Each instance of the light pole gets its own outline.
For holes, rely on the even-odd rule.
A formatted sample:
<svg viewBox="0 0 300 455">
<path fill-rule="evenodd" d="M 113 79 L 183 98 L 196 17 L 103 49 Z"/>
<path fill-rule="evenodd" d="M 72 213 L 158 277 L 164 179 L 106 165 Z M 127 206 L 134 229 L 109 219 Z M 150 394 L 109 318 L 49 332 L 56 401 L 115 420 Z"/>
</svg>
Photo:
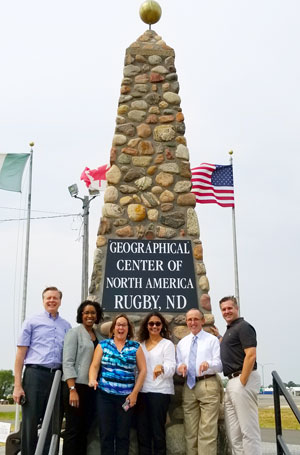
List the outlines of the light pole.
<svg viewBox="0 0 300 455">
<path fill-rule="evenodd" d="M 83 219 L 83 229 L 82 260 L 82 276 L 81 297 L 81 301 L 83 301 L 87 298 L 88 294 L 88 272 L 89 250 L 89 207 L 91 202 L 98 194 L 91 196 L 78 197 L 78 188 L 77 184 L 74 184 L 70 186 L 69 185 L 68 189 L 71 196 L 82 201 L 82 207 L 83 211 L 82 215 Z"/>
<path fill-rule="evenodd" d="M 261 364 L 263 363 L 259 363 L 257 364 L 261 367 L 262 371 L 262 385 L 263 391 L 265 387 L 264 384 L 264 367 L 268 365 L 274 365 L 274 363 L 267 363 Z"/>
</svg>

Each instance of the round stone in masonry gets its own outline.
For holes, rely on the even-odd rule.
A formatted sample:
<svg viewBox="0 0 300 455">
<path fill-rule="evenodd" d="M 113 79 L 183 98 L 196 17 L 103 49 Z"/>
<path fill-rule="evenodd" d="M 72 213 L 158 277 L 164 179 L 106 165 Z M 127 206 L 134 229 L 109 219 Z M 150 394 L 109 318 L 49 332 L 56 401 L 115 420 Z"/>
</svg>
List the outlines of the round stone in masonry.
<svg viewBox="0 0 300 455">
<path fill-rule="evenodd" d="M 200 234 L 198 219 L 197 215 L 194 209 L 192 208 L 188 208 L 187 211 L 187 231 L 188 235 L 195 236 L 199 236 Z"/>
<path fill-rule="evenodd" d="M 149 80 L 149 76 L 146 74 L 140 74 L 135 77 L 135 82 L 137 83 L 144 84 L 148 82 Z"/>
<path fill-rule="evenodd" d="M 133 198 L 130 196 L 123 196 L 125 197 L 121 197 L 119 202 L 121 202 L 119 203 L 123 206 L 127 205 L 133 201 Z"/>
<path fill-rule="evenodd" d="M 157 65 L 161 63 L 162 62 L 162 58 L 158 55 L 152 55 L 148 57 L 148 60 L 151 65 Z"/>
<path fill-rule="evenodd" d="M 157 236 L 160 238 L 164 238 L 169 239 L 174 237 L 177 235 L 177 231 L 174 229 L 169 227 L 165 228 L 167 227 L 158 226 L 157 229 Z"/>
<path fill-rule="evenodd" d="M 128 116 L 130 120 L 137 122 L 142 122 L 146 117 L 146 112 L 141 110 L 132 110 L 128 112 Z"/>
<path fill-rule="evenodd" d="M 147 124 L 143 123 L 138 126 L 137 127 L 137 133 L 141 138 L 145 138 L 149 137 L 152 133 L 151 127 Z"/>
<path fill-rule="evenodd" d="M 174 174 L 178 174 L 179 172 L 179 165 L 178 167 L 177 163 L 164 163 L 160 165 L 159 166 L 159 170 L 160 170 L 167 173 Z"/>
<path fill-rule="evenodd" d="M 127 141 L 127 137 L 125 135 L 119 134 L 115 134 L 113 138 L 113 145 L 122 145 L 126 143 Z"/>
<path fill-rule="evenodd" d="M 180 96 L 175 93 L 171 92 L 165 92 L 163 95 L 164 101 L 165 99 L 168 103 L 173 104 L 179 105 L 181 101 L 181 100 Z"/>
<path fill-rule="evenodd" d="M 177 199 L 177 204 L 181 206 L 193 206 L 193 208 L 196 204 L 196 197 L 194 193 L 188 193 L 184 194 L 180 194 Z"/>
<path fill-rule="evenodd" d="M 118 115 L 116 118 L 116 124 L 118 125 L 126 123 L 126 121 L 125 117 Z"/>
<path fill-rule="evenodd" d="M 178 228 L 184 225 L 185 223 L 185 214 L 181 212 L 175 211 L 177 212 L 173 212 L 167 215 L 161 215 L 160 220 L 160 222 L 166 226 L 168 226 L 174 228 Z"/>
<path fill-rule="evenodd" d="M 108 183 L 117 184 L 118 184 L 121 179 L 122 175 L 120 170 L 117 165 L 112 165 L 112 166 L 106 173 L 106 178 Z"/>
<path fill-rule="evenodd" d="M 139 153 L 138 152 L 135 148 L 131 147 L 126 147 L 122 148 L 121 152 L 126 154 L 128 155 L 135 156 Z"/>
<path fill-rule="evenodd" d="M 152 160 L 152 156 L 133 156 L 132 159 L 132 163 L 134 166 L 145 167 L 149 166 Z"/>
<path fill-rule="evenodd" d="M 137 75 L 139 72 L 140 74 L 140 67 L 135 65 L 130 64 L 126 66 L 125 66 L 123 71 L 124 77 L 129 77 Z"/>
<path fill-rule="evenodd" d="M 162 142 L 166 142 L 171 140 L 175 138 L 176 134 L 176 133 L 173 126 L 171 125 L 160 125 L 156 127 L 155 127 L 153 131 L 153 136 L 155 141 Z"/>
<path fill-rule="evenodd" d="M 116 187 L 111 185 L 109 185 L 106 189 L 104 195 L 104 202 L 115 202 L 118 198 L 118 191 Z"/>
<path fill-rule="evenodd" d="M 148 103 L 147 105 L 146 101 L 142 100 L 136 100 L 131 103 L 131 107 L 132 109 L 145 110 L 148 108 Z"/>
<path fill-rule="evenodd" d="M 128 146 L 131 147 L 136 147 L 141 140 L 141 138 L 133 138 L 135 139 L 130 139 L 128 142 Z"/>
<path fill-rule="evenodd" d="M 131 94 L 133 98 L 142 98 L 143 94 L 139 92 L 135 91 L 134 90 Z"/>
<path fill-rule="evenodd" d="M 136 131 L 135 125 L 131 123 L 124 123 L 126 124 L 118 125 L 116 128 L 116 133 L 121 133 L 127 136 L 133 137 L 135 135 Z M 119 144 L 122 145 L 124 144 Z"/>
<path fill-rule="evenodd" d="M 144 63 L 146 62 L 146 58 L 142 55 L 137 54 L 135 57 L 135 61 L 139 62 L 140 63 Z"/>
<path fill-rule="evenodd" d="M 102 215 L 107 217 L 110 218 L 117 218 L 123 215 L 124 211 L 124 209 L 118 205 L 117 204 L 109 203 L 105 203 L 102 209 Z"/>
<path fill-rule="evenodd" d="M 147 174 L 150 175 L 154 175 L 155 171 L 156 173 L 157 167 L 156 165 L 152 165 L 154 166 L 150 166 L 147 170 Z"/>
<path fill-rule="evenodd" d="M 172 192 L 168 190 L 165 190 L 160 194 L 159 199 L 162 202 L 170 202 L 174 201 L 175 197 L 173 193 Z"/>
<path fill-rule="evenodd" d="M 175 80 L 175 82 L 178 78 L 177 74 L 174 72 L 175 73 L 170 73 L 166 75 L 166 79 L 170 81 L 171 81 Z"/>
<path fill-rule="evenodd" d="M 161 211 L 163 212 L 167 212 L 173 209 L 174 208 L 174 204 L 172 203 L 162 203 L 161 206 Z"/>
<path fill-rule="evenodd" d="M 149 188 L 152 184 L 152 179 L 150 177 L 146 176 L 144 176 L 134 182 L 138 189 L 142 191 L 143 191 Z"/>
<path fill-rule="evenodd" d="M 113 224 L 115 227 L 122 226 L 126 225 L 128 221 L 128 219 L 124 218 L 120 218 L 116 220 L 113 223 Z"/>
<path fill-rule="evenodd" d="M 146 209 L 143 205 L 139 204 L 130 204 L 127 209 L 128 216 L 131 221 L 141 221 L 145 219 L 146 217 Z"/>
<path fill-rule="evenodd" d="M 125 173 L 124 180 L 126 182 L 130 182 L 141 177 L 145 175 L 145 171 L 144 169 L 136 168 L 130 168 L 126 174 Z"/>
<path fill-rule="evenodd" d="M 148 104 L 153 105 L 157 105 L 159 102 L 161 98 L 157 93 L 151 93 L 147 95 L 146 95 L 145 99 Z"/>
<path fill-rule="evenodd" d="M 149 208 L 155 207 L 159 205 L 160 205 L 160 203 L 157 197 L 153 194 L 149 192 L 142 194 L 141 197 L 142 201 L 148 209 Z"/>
<path fill-rule="evenodd" d="M 137 189 L 134 185 L 134 187 L 129 185 L 120 185 L 119 189 L 122 194 L 129 194 L 136 193 Z"/>
<path fill-rule="evenodd" d="M 121 95 L 119 98 L 119 104 L 125 103 L 129 101 L 133 98 L 132 95 Z"/>
<path fill-rule="evenodd" d="M 147 93 L 149 90 L 149 88 L 147 84 L 135 84 L 134 86 L 134 90 L 135 90 L 142 93 Z"/>
<path fill-rule="evenodd" d="M 157 209 L 149 209 L 147 212 L 148 219 L 151 221 L 157 221 L 158 217 L 158 213 L 159 213 Z"/>
<path fill-rule="evenodd" d="M 143 140 L 139 142 L 138 146 L 138 150 L 140 155 L 153 155 L 154 153 L 154 151 L 152 143 L 149 141 L 143 141 Z"/>
<path fill-rule="evenodd" d="M 117 161 L 118 163 L 122 165 L 123 164 L 129 164 L 131 163 L 131 159 L 130 156 L 123 153 L 121 153 L 118 158 Z"/>
<path fill-rule="evenodd" d="M 119 228 L 116 230 L 116 234 L 120 237 L 133 237 L 134 235 L 134 233 L 133 228 L 129 225 Z"/>
<path fill-rule="evenodd" d="M 150 70 L 152 71 L 160 74 L 166 74 L 170 72 L 163 66 L 161 65 L 154 67 Z"/>
<path fill-rule="evenodd" d="M 173 184 L 174 179 L 173 175 L 168 173 L 162 172 L 161 172 L 156 176 L 155 180 L 157 184 L 163 186 L 163 187 L 167 187 Z"/>
<path fill-rule="evenodd" d="M 182 193 L 189 192 L 192 186 L 190 181 L 186 180 L 181 180 L 177 182 L 176 183 L 174 188 L 174 192 L 178 193 Z"/>
</svg>

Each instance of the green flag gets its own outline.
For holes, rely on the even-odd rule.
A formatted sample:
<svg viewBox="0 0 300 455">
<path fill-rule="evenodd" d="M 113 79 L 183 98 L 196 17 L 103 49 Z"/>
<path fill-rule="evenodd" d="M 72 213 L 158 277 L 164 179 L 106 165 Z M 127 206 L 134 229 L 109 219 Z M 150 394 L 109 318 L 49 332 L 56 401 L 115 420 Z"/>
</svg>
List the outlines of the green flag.
<svg viewBox="0 0 300 455">
<path fill-rule="evenodd" d="M 22 178 L 24 169 L 30 153 L 23 153 L 19 154 L 0 154 L 0 189 L 17 192 L 21 191 Z"/>
</svg>

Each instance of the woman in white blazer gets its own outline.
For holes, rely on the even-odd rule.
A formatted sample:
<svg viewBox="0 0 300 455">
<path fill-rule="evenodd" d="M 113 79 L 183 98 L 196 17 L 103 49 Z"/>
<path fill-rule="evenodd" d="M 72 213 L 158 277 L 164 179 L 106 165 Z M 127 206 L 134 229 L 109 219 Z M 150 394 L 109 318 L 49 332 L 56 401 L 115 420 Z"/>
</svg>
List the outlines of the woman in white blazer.
<svg viewBox="0 0 300 455">
<path fill-rule="evenodd" d="M 64 434 L 63 455 L 85 455 L 87 450 L 87 436 L 92 424 L 96 417 L 96 409 L 95 407 L 96 395 L 95 391 L 88 386 L 88 373 L 95 349 L 101 337 L 93 328 L 94 324 L 98 324 L 103 319 L 103 312 L 98 302 L 94 302 L 87 300 L 80 304 L 77 310 L 77 321 L 80 325 L 68 331 L 65 337 L 63 352 L 63 398 L 66 421 L 66 426 Z"/>
</svg>

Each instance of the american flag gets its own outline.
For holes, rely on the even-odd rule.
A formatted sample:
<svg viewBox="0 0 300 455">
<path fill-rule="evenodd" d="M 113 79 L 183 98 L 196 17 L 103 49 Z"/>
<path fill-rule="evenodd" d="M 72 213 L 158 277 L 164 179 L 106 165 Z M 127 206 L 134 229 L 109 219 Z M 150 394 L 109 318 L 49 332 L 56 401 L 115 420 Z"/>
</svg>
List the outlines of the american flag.
<svg viewBox="0 0 300 455">
<path fill-rule="evenodd" d="M 200 166 L 192 169 L 192 192 L 196 194 L 196 203 L 215 203 L 223 207 L 234 207 L 234 197 L 233 174 L 232 165 L 218 165 L 206 163 L 202 163 Z"/>
</svg>

